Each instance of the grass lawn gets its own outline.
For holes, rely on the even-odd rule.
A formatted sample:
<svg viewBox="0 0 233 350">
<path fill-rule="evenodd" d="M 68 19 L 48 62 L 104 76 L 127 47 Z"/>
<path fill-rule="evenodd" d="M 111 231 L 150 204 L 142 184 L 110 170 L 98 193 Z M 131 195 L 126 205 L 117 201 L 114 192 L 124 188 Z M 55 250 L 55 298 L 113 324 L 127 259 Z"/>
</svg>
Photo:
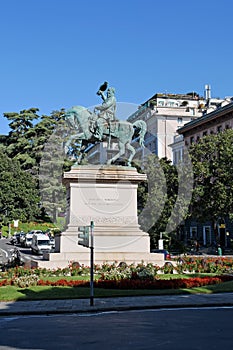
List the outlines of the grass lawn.
<svg viewBox="0 0 233 350">
<path fill-rule="evenodd" d="M 88 298 L 90 297 L 90 289 L 86 287 L 80 287 L 38 286 L 27 288 L 20 288 L 13 286 L 6 286 L 4 287 L 0 287 L 0 301 L 32 300 L 55 299 Z M 157 289 L 150 290 L 146 289 L 142 290 L 138 289 L 132 290 L 108 289 L 98 288 L 94 288 L 94 297 L 106 297 L 129 296 L 161 295 L 167 295 L 171 294 L 175 295 L 180 294 L 184 294 L 207 293 L 205 294 L 224 292 L 233 292 L 233 281 L 232 281 L 214 285 L 209 285 L 205 287 L 194 288 L 186 289 L 187 288 L 179 289 L 165 289 L 161 290 Z M 202 276 L 208 274 L 191 274 L 187 275 L 162 275 L 159 277 L 163 279 L 172 278 L 186 278 Z M 52 277 L 43 279 L 55 281 L 61 279 L 61 277 Z M 79 276 L 80 277 L 64 277 L 67 279 L 85 279 Z"/>
</svg>

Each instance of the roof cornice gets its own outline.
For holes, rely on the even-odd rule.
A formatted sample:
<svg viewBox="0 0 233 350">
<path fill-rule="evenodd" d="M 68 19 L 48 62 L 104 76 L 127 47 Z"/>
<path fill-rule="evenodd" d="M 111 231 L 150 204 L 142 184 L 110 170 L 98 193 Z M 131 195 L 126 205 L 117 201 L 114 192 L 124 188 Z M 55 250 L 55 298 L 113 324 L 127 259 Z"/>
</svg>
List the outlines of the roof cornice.
<svg viewBox="0 0 233 350">
<path fill-rule="evenodd" d="M 225 115 L 230 112 L 233 112 L 233 101 L 225 106 L 217 109 L 212 112 L 211 112 L 200 117 L 187 123 L 183 126 L 178 129 L 177 132 L 180 134 L 182 134 L 187 131 L 194 128 L 195 127 L 208 123 L 213 120 Z"/>
</svg>

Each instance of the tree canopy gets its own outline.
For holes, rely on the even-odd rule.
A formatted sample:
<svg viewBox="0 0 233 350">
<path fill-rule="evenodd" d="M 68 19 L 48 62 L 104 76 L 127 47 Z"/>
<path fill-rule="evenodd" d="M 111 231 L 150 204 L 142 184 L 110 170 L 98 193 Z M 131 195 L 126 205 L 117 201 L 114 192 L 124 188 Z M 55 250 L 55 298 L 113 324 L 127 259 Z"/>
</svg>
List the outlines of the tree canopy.
<svg viewBox="0 0 233 350">
<path fill-rule="evenodd" d="M 190 209 L 191 215 L 202 221 L 211 220 L 216 220 L 219 218 L 228 216 L 233 213 L 233 171 L 233 130 L 229 129 L 217 134 L 209 135 L 204 137 L 196 144 L 192 145 L 189 152 L 192 160 L 194 176 L 194 187 L 193 196 Z"/>
<path fill-rule="evenodd" d="M 233 218 L 233 150 L 233 130 L 229 129 L 217 134 L 209 135 L 204 137 L 190 147 L 186 153 L 183 162 L 174 167 L 169 160 L 163 159 L 158 159 L 155 155 L 151 155 L 148 159 L 145 169 L 148 177 L 148 189 L 144 186 L 140 186 L 139 193 L 140 211 L 139 220 L 141 225 L 144 230 L 150 233 L 152 246 L 156 245 L 159 238 L 159 234 L 163 232 L 167 234 L 175 231 L 176 227 L 184 220 L 189 217 L 200 222 L 204 222 L 211 221 L 215 224 L 219 219 L 228 217 Z"/>
<path fill-rule="evenodd" d="M 0 140 L 0 149 L 8 156 L 10 160 L 15 162 L 27 175 L 26 176 L 33 175 L 34 186 L 37 192 L 40 196 L 41 208 L 41 219 L 49 218 L 56 222 L 57 214 L 59 209 L 63 211 L 66 205 L 65 201 L 64 190 L 61 184 L 51 179 L 51 168 L 52 174 L 56 179 L 61 178 L 63 167 L 67 170 L 73 163 L 66 159 L 62 155 L 62 159 L 58 157 L 58 150 L 63 146 L 64 138 L 64 132 L 62 132 L 64 123 L 64 109 L 57 111 L 53 111 L 50 116 L 39 116 L 38 112 L 39 108 L 32 108 L 18 112 L 4 113 L 4 117 L 8 118 L 10 130 L 9 135 L 1 135 Z M 48 167 L 43 166 L 43 184 L 39 181 L 41 162 L 42 158 L 46 159 Z M 12 196 L 18 196 L 11 184 Z M 13 212 L 13 203 L 10 209 L 8 207 L 8 212 Z M 21 177 L 21 181 L 27 181 L 27 178 Z M 37 216 L 38 209 L 35 213 Z M 53 137 L 53 142 L 50 141 Z M 47 215 L 44 214 L 47 210 Z"/>
<path fill-rule="evenodd" d="M 144 184 L 139 186 L 139 192 L 138 190 L 139 198 L 138 200 L 141 208 L 139 215 L 139 223 L 144 231 L 149 232 L 151 239 L 151 246 L 152 248 L 156 247 L 158 239 L 160 238 L 160 233 L 165 232 L 167 233 L 167 227 L 172 215 L 173 209 L 177 199 L 178 193 L 178 173 L 176 167 L 171 164 L 171 161 L 164 158 L 160 159 L 155 155 L 150 155 L 147 160 L 144 171 L 147 175 L 148 183 L 147 181 L 147 186 Z M 176 229 L 177 224 L 174 220 L 171 231 Z"/>
<path fill-rule="evenodd" d="M 40 199 L 35 180 L 32 175 L 22 170 L 18 161 L 13 160 L 8 157 L 0 149 L 0 195 L 1 221 L 5 222 L 10 221 L 15 219 L 19 219 L 22 221 L 32 220 L 37 218 L 40 211 L 39 207 Z"/>
</svg>

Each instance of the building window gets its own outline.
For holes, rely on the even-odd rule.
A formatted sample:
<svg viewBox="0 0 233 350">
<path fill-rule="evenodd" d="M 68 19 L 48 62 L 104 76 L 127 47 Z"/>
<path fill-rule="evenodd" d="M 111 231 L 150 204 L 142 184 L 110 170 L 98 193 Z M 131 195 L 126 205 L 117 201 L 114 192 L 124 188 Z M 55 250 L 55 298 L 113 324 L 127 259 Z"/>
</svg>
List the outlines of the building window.
<svg viewBox="0 0 233 350">
<path fill-rule="evenodd" d="M 176 164 L 178 164 L 182 159 L 182 150 L 176 150 L 174 153 L 174 159 L 173 163 Z"/>
<path fill-rule="evenodd" d="M 207 136 L 207 131 L 204 131 L 203 134 L 203 136 Z"/>
<path fill-rule="evenodd" d="M 204 226 L 203 229 L 203 245 L 206 246 L 210 245 L 212 241 L 211 232 L 211 227 L 209 226 Z"/>
<path fill-rule="evenodd" d="M 183 118 L 182 117 L 178 117 L 177 122 L 179 123 L 177 124 L 182 124 L 183 120 Z"/>
<path fill-rule="evenodd" d="M 172 163 L 177 164 L 178 160 L 177 161 L 178 156 L 177 158 L 177 152 L 175 150 L 174 155 L 174 162 Z"/>
<path fill-rule="evenodd" d="M 191 226 L 190 229 L 190 239 L 196 239 L 197 237 L 197 226 Z"/>
<path fill-rule="evenodd" d="M 190 144 L 193 144 L 194 142 L 194 137 L 192 137 L 194 136 L 190 137 Z"/>
<path fill-rule="evenodd" d="M 180 163 L 183 159 L 183 149 L 180 149 L 179 152 L 179 161 Z"/>
<path fill-rule="evenodd" d="M 164 106 L 164 101 L 158 101 L 158 106 Z"/>
<path fill-rule="evenodd" d="M 222 125 L 219 125 L 217 128 L 217 132 L 220 133 L 222 130 Z"/>
<path fill-rule="evenodd" d="M 156 150 L 156 141 L 153 141 L 153 147 L 152 152 L 154 152 L 155 154 Z"/>
<path fill-rule="evenodd" d="M 190 113 L 193 115 L 195 115 L 195 108 L 190 108 Z"/>
</svg>

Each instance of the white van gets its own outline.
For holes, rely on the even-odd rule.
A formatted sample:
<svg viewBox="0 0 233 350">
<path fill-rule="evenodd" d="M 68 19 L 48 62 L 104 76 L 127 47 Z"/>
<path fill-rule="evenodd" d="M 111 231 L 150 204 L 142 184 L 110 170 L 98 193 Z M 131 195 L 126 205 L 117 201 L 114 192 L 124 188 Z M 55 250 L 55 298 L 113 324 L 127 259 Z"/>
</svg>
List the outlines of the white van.
<svg viewBox="0 0 233 350">
<path fill-rule="evenodd" d="M 25 236 L 25 239 L 23 243 L 24 247 L 31 247 L 33 234 L 29 232 L 29 234 L 28 232 Z"/>
<path fill-rule="evenodd" d="M 36 233 L 37 234 L 33 234 L 31 248 L 33 253 L 39 254 L 42 255 L 44 251 L 45 252 L 50 252 L 52 248 L 51 243 L 50 245 L 50 240 L 48 236 L 44 234 L 40 234 Z"/>
</svg>

